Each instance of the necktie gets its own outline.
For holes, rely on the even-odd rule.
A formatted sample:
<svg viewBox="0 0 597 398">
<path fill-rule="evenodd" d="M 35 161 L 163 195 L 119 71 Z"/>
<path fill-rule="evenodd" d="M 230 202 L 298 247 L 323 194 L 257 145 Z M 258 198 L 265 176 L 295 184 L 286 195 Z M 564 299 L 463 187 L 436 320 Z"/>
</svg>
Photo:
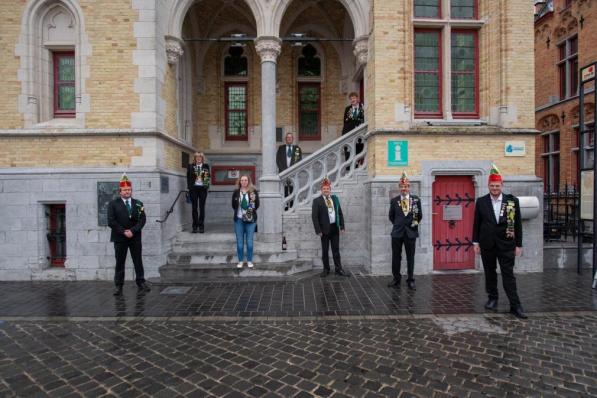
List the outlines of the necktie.
<svg viewBox="0 0 597 398">
<path fill-rule="evenodd" d="M 326 197 L 326 204 L 329 209 L 331 209 L 333 207 L 332 202 L 329 197 Z"/>
<path fill-rule="evenodd" d="M 402 209 L 405 214 L 408 212 L 408 200 L 405 198 L 404 197 L 401 201 L 401 205 Z"/>
<path fill-rule="evenodd" d="M 291 146 L 287 146 L 287 157 L 291 158 L 290 157 L 292 156 L 292 151 Z"/>
<path fill-rule="evenodd" d="M 353 108 L 353 118 L 355 118 L 356 120 L 358 113 L 358 108 L 354 107 Z"/>
<path fill-rule="evenodd" d="M 241 207 L 243 210 L 247 210 L 248 208 L 247 194 L 246 193 L 242 193 L 243 197 L 241 203 Z"/>
<path fill-rule="evenodd" d="M 125 202 L 126 206 L 129 216 L 130 218 L 131 214 L 131 208 L 130 201 L 127 199 Z"/>
</svg>

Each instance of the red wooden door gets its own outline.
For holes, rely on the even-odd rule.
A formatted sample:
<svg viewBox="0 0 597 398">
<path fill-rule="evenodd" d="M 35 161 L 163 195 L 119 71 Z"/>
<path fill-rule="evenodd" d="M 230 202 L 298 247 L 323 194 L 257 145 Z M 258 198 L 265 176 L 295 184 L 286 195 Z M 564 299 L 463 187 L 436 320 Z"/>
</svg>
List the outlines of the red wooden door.
<svg viewBox="0 0 597 398">
<path fill-rule="evenodd" d="M 471 176 L 437 176 L 432 187 L 433 204 L 432 209 L 432 233 L 434 252 L 434 270 L 449 270 L 470 269 L 474 268 L 475 260 L 474 251 L 472 245 L 472 229 L 474 218 L 474 187 Z"/>
</svg>

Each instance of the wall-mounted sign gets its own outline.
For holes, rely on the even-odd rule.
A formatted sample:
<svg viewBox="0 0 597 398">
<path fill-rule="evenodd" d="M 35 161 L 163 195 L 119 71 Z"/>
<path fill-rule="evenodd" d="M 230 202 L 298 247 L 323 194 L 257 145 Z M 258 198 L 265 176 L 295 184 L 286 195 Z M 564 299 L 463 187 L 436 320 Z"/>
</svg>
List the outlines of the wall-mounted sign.
<svg viewBox="0 0 597 398">
<path fill-rule="evenodd" d="M 581 172 L 581 185 L 580 212 L 580 216 L 581 220 L 593 220 L 593 178 L 593 170 L 586 170 Z"/>
<path fill-rule="evenodd" d="M 581 82 L 587 82 L 587 81 L 595 78 L 596 74 L 597 64 L 593 64 L 591 65 L 586 67 L 581 70 Z"/>
<path fill-rule="evenodd" d="M 408 141 L 388 141 L 388 145 L 387 148 L 388 152 L 387 161 L 387 165 L 392 167 L 401 166 L 408 166 Z"/>
<path fill-rule="evenodd" d="M 458 220 L 462 220 L 462 206 L 460 205 L 444 205 L 443 208 L 443 221 Z"/>
<path fill-rule="evenodd" d="M 504 151 L 504 155 L 507 156 L 525 156 L 526 154 L 526 146 L 524 141 L 507 141 L 505 142 Z"/>
</svg>

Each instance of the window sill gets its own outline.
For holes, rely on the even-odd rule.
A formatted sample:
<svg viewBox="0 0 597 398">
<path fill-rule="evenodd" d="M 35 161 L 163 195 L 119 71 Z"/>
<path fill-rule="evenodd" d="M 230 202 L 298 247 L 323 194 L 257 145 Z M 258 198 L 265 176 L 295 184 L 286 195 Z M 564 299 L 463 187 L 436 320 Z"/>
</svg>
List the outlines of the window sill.
<svg viewBox="0 0 597 398">
<path fill-rule="evenodd" d="M 415 119 L 413 123 L 414 126 L 482 126 L 487 125 L 487 121 L 480 119 L 426 119 Z"/>
<path fill-rule="evenodd" d="M 55 118 L 53 119 L 39 123 L 33 126 L 33 128 L 40 129 L 68 128 L 84 128 L 83 123 L 75 118 Z"/>
</svg>

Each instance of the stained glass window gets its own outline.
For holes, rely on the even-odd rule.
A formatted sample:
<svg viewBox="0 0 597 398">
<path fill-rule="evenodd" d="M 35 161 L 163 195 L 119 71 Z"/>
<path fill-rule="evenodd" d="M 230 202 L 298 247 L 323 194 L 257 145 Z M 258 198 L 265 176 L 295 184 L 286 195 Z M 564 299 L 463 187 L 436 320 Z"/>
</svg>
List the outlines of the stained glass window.
<svg viewBox="0 0 597 398">
<path fill-rule="evenodd" d="M 299 135 L 300 139 L 312 140 L 316 140 L 321 138 L 319 122 L 320 122 L 320 83 L 299 83 Z"/>
<path fill-rule="evenodd" d="M 76 107 L 75 78 L 75 58 L 73 52 L 55 52 L 53 57 L 54 63 L 54 112 L 56 116 L 65 117 L 70 117 L 74 116 Z"/>
<path fill-rule="evenodd" d="M 415 31 L 415 112 L 419 114 L 441 115 L 440 74 L 441 69 L 440 48 L 440 39 L 441 35 L 440 31 Z"/>
<path fill-rule="evenodd" d="M 246 83 L 228 83 L 226 86 L 226 139 L 233 140 L 247 140 L 247 87 Z"/>
<path fill-rule="evenodd" d="M 476 31 L 457 32 L 453 31 L 451 37 L 451 68 L 452 72 L 451 81 L 452 103 L 452 111 L 455 115 L 459 113 L 466 113 L 470 114 L 477 113 L 476 105 L 477 101 L 476 96 Z"/>
</svg>

